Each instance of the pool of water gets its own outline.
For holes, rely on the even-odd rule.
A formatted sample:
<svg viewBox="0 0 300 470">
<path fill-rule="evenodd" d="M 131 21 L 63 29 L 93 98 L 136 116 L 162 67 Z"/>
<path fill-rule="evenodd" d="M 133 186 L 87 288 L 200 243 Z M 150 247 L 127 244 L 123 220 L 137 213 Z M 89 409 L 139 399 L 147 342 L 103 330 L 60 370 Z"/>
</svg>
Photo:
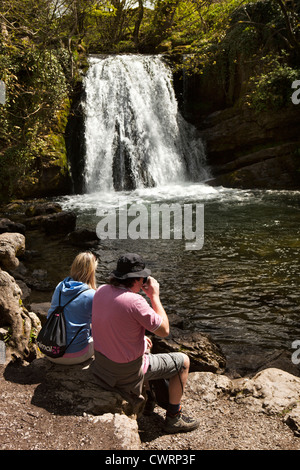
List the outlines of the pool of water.
<svg viewBox="0 0 300 470">
<path fill-rule="evenodd" d="M 300 272 L 299 252 L 300 244 L 300 192 L 225 189 L 221 187 L 215 188 L 205 184 L 185 184 L 138 190 L 131 192 L 96 193 L 63 197 L 58 199 L 65 210 L 75 210 L 78 215 L 78 226 L 95 229 L 100 220 L 100 211 L 107 210 L 111 213 L 121 207 L 129 208 L 134 204 L 144 205 L 149 213 L 153 204 L 176 204 L 183 208 L 185 204 L 194 207 L 202 205 L 204 210 L 203 245 L 201 249 L 187 250 L 184 236 L 180 239 L 164 239 L 138 238 L 134 240 L 130 238 L 101 240 L 97 250 L 100 260 L 97 276 L 98 283 L 105 282 L 109 273 L 114 267 L 119 254 L 128 251 L 141 253 L 160 284 L 161 299 L 168 313 L 175 313 L 184 319 L 188 327 L 211 335 L 214 340 L 219 343 L 225 352 L 238 358 L 240 354 L 247 355 L 259 362 L 263 356 L 282 349 L 292 353 L 292 342 L 300 338 L 299 316 Z"/>
</svg>

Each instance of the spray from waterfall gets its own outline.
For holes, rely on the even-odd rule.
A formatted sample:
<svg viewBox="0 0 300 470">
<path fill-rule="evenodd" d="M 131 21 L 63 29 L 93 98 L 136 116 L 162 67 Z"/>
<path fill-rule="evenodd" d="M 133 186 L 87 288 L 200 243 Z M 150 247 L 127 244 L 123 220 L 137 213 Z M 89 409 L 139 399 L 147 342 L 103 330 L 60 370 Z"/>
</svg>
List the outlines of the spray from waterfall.
<svg viewBox="0 0 300 470">
<path fill-rule="evenodd" d="M 90 58 L 90 66 L 85 79 L 85 144 L 86 148 L 85 179 L 86 190 L 90 192 L 110 190 L 131 190 L 141 187 L 159 186 L 167 184 L 191 181 L 204 181 L 208 176 L 203 145 L 194 127 L 185 121 L 179 112 L 172 84 L 172 73 L 160 56 L 121 55 L 102 58 Z"/>
</svg>

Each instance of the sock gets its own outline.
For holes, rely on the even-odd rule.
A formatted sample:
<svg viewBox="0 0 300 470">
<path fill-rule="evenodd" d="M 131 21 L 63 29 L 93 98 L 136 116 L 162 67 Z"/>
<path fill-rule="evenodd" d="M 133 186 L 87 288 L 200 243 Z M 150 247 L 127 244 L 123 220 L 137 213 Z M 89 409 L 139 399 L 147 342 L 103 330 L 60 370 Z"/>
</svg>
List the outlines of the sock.
<svg viewBox="0 0 300 470">
<path fill-rule="evenodd" d="M 167 410 L 167 415 L 171 416 L 175 416 L 180 413 L 181 408 L 181 404 L 170 404 L 169 402 Z"/>
</svg>

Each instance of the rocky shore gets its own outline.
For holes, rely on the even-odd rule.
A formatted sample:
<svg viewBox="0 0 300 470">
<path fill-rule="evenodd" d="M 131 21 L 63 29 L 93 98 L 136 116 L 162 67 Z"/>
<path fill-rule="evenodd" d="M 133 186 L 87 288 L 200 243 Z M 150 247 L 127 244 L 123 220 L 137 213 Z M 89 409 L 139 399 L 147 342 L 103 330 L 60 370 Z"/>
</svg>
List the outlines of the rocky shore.
<svg viewBox="0 0 300 470">
<path fill-rule="evenodd" d="M 28 302 L 29 292 L 43 282 L 43 273 L 27 273 L 26 264 L 34 254 L 26 249 L 26 234 L 28 230 L 42 230 L 48 237 L 67 237 L 74 249 L 95 246 L 98 242 L 94 233 L 76 228 L 76 216 L 71 213 L 64 213 L 59 206 L 45 203 L 27 207 L 22 221 L 9 219 L 6 211 L 0 221 L 0 335 L 1 345 L 5 344 L 5 354 L 1 356 L 0 371 L 0 414 L 2 418 L 0 426 L 0 448 L 12 450 L 31 449 L 165 450 L 236 449 L 300 449 L 300 380 L 295 367 L 295 373 L 281 369 L 278 361 L 266 364 L 257 373 L 242 377 L 226 369 L 226 359 L 220 347 L 207 335 L 186 330 L 181 320 L 175 316 L 171 318 L 171 335 L 167 338 L 154 340 L 154 352 L 186 350 L 191 359 L 191 371 L 183 403 L 187 413 L 198 417 L 201 421 L 200 428 L 187 435 L 166 436 L 162 430 L 164 411 L 157 406 L 151 416 L 144 416 L 141 410 L 133 407 L 117 393 L 101 390 L 95 381 L 89 363 L 68 368 L 51 364 L 37 349 L 35 339 L 50 305 Z"/>
</svg>

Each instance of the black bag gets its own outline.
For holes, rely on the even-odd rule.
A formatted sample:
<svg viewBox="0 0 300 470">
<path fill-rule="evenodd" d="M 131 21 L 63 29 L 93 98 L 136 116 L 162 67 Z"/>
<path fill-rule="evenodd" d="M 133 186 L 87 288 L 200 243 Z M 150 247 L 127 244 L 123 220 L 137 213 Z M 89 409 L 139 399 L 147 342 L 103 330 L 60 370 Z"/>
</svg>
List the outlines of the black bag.
<svg viewBox="0 0 300 470">
<path fill-rule="evenodd" d="M 53 358 L 58 358 L 63 356 L 67 349 L 77 336 L 84 326 L 80 327 L 71 341 L 67 345 L 66 325 L 64 313 L 64 309 L 68 304 L 85 291 L 90 289 L 85 289 L 76 295 L 63 306 L 60 305 L 61 301 L 61 290 L 59 294 L 59 304 L 50 315 L 38 335 L 37 340 L 37 344 L 41 352 L 47 356 Z"/>
<path fill-rule="evenodd" d="M 167 410 L 169 402 L 169 381 L 165 379 L 158 379 L 154 380 L 150 380 L 149 383 L 150 389 L 154 394 L 156 403 L 162 408 L 166 410 Z"/>
</svg>

